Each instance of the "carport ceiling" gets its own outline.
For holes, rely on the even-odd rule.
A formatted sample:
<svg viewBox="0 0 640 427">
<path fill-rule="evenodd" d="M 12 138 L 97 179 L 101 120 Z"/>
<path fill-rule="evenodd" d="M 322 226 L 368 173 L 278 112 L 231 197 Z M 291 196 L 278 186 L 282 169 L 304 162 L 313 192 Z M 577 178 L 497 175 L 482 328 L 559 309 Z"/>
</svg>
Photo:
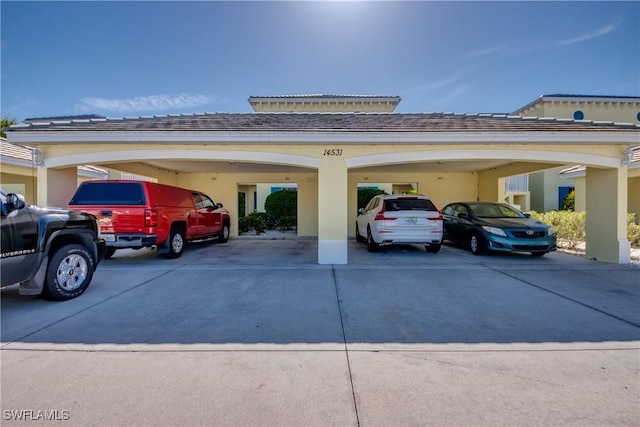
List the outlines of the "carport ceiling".
<svg viewBox="0 0 640 427">
<path fill-rule="evenodd" d="M 314 170 L 295 166 L 240 162 L 196 160 L 147 160 L 142 163 L 161 169 L 184 173 L 210 173 L 214 172 L 221 173 L 307 173 L 314 172 Z M 366 167 L 355 169 L 359 172 L 368 173 L 389 173 L 412 172 L 418 173 L 459 172 L 475 172 L 507 165 L 513 162 L 508 160 L 476 160 L 454 161 L 446 161 L 420 162 Z"/>
<path fill-rule="evenodd" d="M 223 161 L 195 160 L 147 160 L 138 162 L 161 169 L 183 173 L 286 173 L 306 173 L 315 172 L 315 170 L 306 168 L 293 166 L 243 162 Z"/>
</svg>

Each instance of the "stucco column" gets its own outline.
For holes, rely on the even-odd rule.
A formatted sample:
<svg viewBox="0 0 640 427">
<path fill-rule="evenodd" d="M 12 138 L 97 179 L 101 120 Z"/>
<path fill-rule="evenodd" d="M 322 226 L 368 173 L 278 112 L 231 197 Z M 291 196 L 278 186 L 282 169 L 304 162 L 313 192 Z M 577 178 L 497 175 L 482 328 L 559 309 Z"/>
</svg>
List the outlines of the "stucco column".
<svg viewBox="0 0 640 427">
<path fill-rule="evenodd" d="M 627 237 L 626 223 L 627 209 L 627 167 L 621 167 L 610 169 L 602 169 L 587 167 L 586 174 L 586 257 L 601 261 L 622 264 L 630 263 L 630 243 Z"/>
<path fill-rule="evenodd" d="M 348 264 L 348 236 L 347 232 L 348 192 L 348 183 L 347 168 L 343 158 L 339 156 L 327 156 L 322 159 L 318 172 L 318 264 Z"/>
<path fill-rule="evenodd" d="M 499 202 L 502 194 L 504 193 L 504 179 L 495 169 L 490 171 L 482 171 L 478 173 L 478 200 L 483 201 Z"/>
<path fill-rule="evenodd" d="M 41 206 L 45 206 L 66 208 L 78 185 L 77 167 L 73 166 L 68 168 L 60 169 L 53 169 L 42 167 L 37 167 L 37 205 Z"/>
</svg>

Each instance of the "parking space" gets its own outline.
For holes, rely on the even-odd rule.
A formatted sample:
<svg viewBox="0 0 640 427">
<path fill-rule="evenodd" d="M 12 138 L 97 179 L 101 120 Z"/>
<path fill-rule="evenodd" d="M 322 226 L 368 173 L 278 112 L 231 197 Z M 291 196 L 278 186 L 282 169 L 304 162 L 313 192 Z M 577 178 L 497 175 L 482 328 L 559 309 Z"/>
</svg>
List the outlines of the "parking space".
<svg viewBox="0 0 640 427">
<path fill-rule="evenodd" d="M 390 247 L 379 253 L 369 253 L 365 245 L 349 240 L 349 265 L 318 265 L 316 239 L 288 238 L 269 240 L 237 237 L 224 244 L 201 243 L 189 246 L 181 258 L 168 260 L 149 250 L 123 251 L 101 264 L 88 291 L 79 298 L 58 304 L 18 295 L 15 287 L 2 290 L 2 410 L 55 409 L 70 411 L 67 425 L 479 425 L 635 425 L 639 418 L 640 379 L 637 360 L 640 355 L 640 269 L 596 262 L 557 251 L 539 259 L 528 255 L 475 256 L 465 249 L 445 244 L 437 255 L 416 246 Z"/>
</svg>

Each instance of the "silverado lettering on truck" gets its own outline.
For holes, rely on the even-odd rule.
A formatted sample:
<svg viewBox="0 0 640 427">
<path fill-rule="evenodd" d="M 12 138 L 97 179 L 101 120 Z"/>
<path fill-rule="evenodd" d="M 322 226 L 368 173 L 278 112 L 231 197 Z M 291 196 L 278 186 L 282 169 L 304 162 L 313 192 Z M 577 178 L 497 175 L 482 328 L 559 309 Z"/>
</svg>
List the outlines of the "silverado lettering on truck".
<svg viewBox="0 0 640 427">
<path fill-rule="evenodd" d="M 138 249 L 145 247 L 156 247 L 159 254 L 167 258 L 177 258 L 181 256 L 186 242 L 209 239 L 224 243 L 228 240 L 230 231 L 230 219 L 229 212 L 202 192 L 146 181 L 122 180 L 95 180 L 82 182 L 69 203 L 69 209 L 90 213 L 97 217 L 101 228 L 101 236 L 106 242 L 105 258 L 111 258 L 117 249 L 127 248 Z"/>
</svg>

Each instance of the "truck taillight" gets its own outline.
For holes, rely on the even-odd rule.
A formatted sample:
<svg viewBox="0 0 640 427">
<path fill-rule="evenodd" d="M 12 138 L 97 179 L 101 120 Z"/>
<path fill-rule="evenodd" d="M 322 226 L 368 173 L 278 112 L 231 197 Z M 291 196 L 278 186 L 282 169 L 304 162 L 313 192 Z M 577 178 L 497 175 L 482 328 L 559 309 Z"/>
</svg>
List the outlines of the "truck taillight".
<svg viewBox="0 0 640 427">
<path fill-rule="evenodd" d="M 432 220 L 443 220 L 443 217 L 440 211 L 438 211 L 438 215 L 437 217 L 429 218 L 427 219 Z"/>
<path fill-rule="evenodd" d="M 157 227 L 158 225 L 158 213 L 156 210 L 146 209 L 145 212 L 145 227 Z"/>
</svg>

